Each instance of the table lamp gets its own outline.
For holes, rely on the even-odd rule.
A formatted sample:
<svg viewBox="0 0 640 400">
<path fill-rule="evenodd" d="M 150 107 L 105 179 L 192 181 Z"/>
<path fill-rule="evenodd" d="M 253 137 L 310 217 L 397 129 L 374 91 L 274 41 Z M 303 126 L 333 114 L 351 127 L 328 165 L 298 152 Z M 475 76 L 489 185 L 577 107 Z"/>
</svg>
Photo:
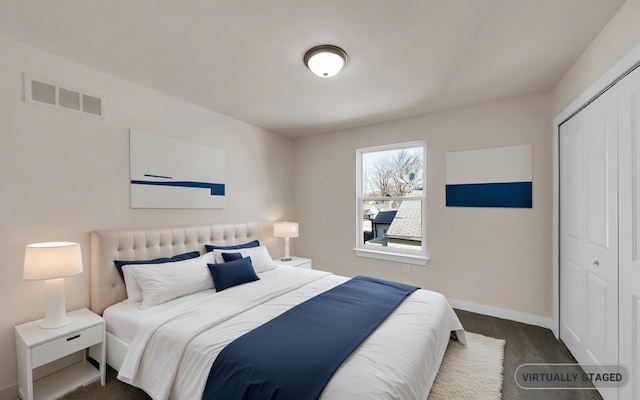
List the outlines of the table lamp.
<svg viewBox="0 0 640 400">
<path fill-rule="evenodd" d="M 83 272 L 81 249 L 79 243 L 65 242 L 47 242 L 26 245 L 24 264 L 23 278 L 27 280 L 46 280 L 46 302 L 45 319 L 40 323 L 41 328 L 50 329 L 58 328 L 68 324 L 69 320 L 66 316 L 64 282 L 64 277 L 75 275 Z"/>
<path fill-rule="evenodd" d="M 293 238 L 298 237 L 298 223 L 294 222 L 276 222 L 274 225 L 274 237 L 283 238 L 285 239 L 285 256 L 280 261 L 289 261 L 292 259 L 289 254 L 289 239 L 293 237 Z"/>
</svg>

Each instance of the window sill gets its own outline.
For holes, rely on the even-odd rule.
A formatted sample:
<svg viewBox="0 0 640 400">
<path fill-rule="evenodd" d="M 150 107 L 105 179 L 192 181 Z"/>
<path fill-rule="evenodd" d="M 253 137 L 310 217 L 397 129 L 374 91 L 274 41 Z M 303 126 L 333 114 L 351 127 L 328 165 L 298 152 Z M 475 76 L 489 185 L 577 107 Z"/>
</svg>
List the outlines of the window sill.
<svg viewBox="0 0 640 400">
<path fill-rule="evenodd" d="M 416 265 L 427 265 L 430 259 L 429 257 L 423 256 L 404 254 L 386 252 L 366 249 L 355 248 L 354 251 L 357 256 L 378 259 L 395 262 Z"/>
</svg>

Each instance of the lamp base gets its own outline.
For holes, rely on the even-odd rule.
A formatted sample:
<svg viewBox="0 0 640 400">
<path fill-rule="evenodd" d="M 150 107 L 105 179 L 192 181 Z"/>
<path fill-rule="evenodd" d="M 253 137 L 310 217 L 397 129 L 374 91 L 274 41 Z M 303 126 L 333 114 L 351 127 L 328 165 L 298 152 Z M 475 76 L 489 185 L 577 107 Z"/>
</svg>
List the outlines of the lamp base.
<svg viewBox="0 0 640 400">
<path fill-rule="evenodd" d="M 39 324 L 40 327 L 44 329 L 54 329 L 59 328 L 65 326 L 69 324 L 70 320 L 65 316 L 63 320 L 59 321 L 47 321 L 46 319 Z"/>
<path fill-rule="evenodd" d="M 290 257 L 284 257 L 279 260 L 283 261 L 290 261 L 293 259 Z"/>
<path fill-rule="evenodd" d="M 64 278 L 57 278 L 46 280 L 46 300 L 45 319 L 40 323 L 40 327 L 46 329 L 54 329 L 59 328 L 68 324 L 69 320 L 66 316 L 64 282 Z"/>
</svg>

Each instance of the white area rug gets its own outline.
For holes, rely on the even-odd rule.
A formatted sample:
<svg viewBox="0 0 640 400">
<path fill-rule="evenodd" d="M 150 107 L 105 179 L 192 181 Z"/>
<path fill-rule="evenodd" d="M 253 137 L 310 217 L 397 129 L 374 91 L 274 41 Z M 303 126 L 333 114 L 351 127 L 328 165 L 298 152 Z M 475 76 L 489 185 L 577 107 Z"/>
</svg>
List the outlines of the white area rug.
<svg viewBox="0 0 640 400">
<path fill-rule="evenodd" d="M 466 332 L 467 344 L 466 348 L 456 341 L 450 341 L 441 366 L 427 400 L 500 400 L 503 383 L 504 357 L 505 340 L 488 337 L 478 334 Z"/>
</svg>

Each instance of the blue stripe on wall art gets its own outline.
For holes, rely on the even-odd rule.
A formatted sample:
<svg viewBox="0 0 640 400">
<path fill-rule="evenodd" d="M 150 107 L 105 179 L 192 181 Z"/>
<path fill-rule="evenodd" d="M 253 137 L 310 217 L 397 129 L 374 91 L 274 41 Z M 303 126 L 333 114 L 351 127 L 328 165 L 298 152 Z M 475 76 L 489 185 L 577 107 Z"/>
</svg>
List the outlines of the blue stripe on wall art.
<svg viewBox="0 0 640 400">
<path fill-rule="evenodd" d="M 450 184 L 446 185 L 446 206 L 459 207 L 495 207 L 518 208 L 532 208 L 532 182 L 508 182 L 506 183 L 486 183 L 464 184 Z"/>
<path fill-rule="evenodd" d="M 225 196 L 225 185 L 221 184 L 204 182 L 180 181 L 166 181 L 168 182 L 160 181 L 131 180 L 131 184 L 144 185 L 167 186 L 181 187 L 188 188 L 198 188 L 209 189 L 211 196 Z M 150 175 L 145 175 L 146 176 L 152 176 Z"/>
</svg>

